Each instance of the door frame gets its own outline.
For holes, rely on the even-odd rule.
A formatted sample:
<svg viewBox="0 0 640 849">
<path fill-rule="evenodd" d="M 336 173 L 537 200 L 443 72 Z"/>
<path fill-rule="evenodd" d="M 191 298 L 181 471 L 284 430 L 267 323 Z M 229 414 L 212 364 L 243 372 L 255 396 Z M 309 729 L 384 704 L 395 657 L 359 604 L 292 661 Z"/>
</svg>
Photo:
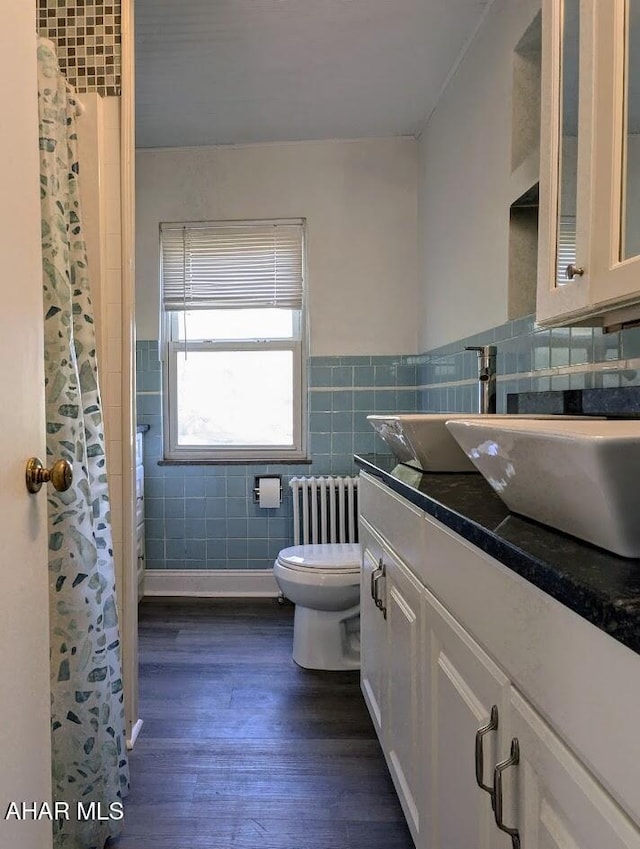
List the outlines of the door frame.
<svg viewBox="0 0 640 849">
<path fill-rule="evenodd" d="M 122 54 L 121 77 L 121 200 L 122 266 L 122 351 L 123 515 L 123 579 L 124 597 L 121 602 L 122 655 L 127 735 L 127 746 L 132 748 L 143 725 L 139 714 L 138 655 L 138 583 L 136 529 L 136 410 L 135 331 L 135 131 L 134 0 L 122 0 L 121 21 L 121 48 Z"/>
</svg>

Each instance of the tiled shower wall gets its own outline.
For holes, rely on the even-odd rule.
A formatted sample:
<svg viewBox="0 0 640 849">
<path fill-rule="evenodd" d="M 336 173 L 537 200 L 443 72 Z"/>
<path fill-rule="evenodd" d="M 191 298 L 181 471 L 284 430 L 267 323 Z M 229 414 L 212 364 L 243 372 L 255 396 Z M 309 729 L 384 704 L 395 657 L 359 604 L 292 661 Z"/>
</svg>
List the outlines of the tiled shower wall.
<svg viewBox="0 0 640 849">
<path fill-rule="evenodd" d="M 121 76 L 121 0 L 40 0 L 36 0 L 38 33 L 56 44 L 59 64 L 67 79 L 78 92 L 97 92 L 104 96 L 120 94 Z"/>
<path fill-rule="evenodd" d="M 292 543 L 292 501 L 287 482 L 294 475 L 356 474 L 353 453 L 368 453 L 383 448 L 365 418 L 371 412 L 416 411 L 416 358 L 398 357 L 311 357 L 308 366 L 309 390 L 309 446 L 312 463 L 291 465 L 157 465 L 162 456 L 161 369 L 157 341 L 138 341 L 137 346 L 137 385 L 138 423 L 150 424 L 150 429 L 145 436 L 145 495 L 146 569 L 270 569 L 279 550 Z M 283 503 L 278 509 L 261 509 L 253 502 L 252 495 L 255 475 L 279 473 L 283 480 Z"/>
<path fill-rule="evenodd" d="M 280 548 L 292 543 L 292 509 L 287 484 L 292 475 L 355 473 L 352 454 L 386 450 L 367 422 L 366 415 L 372 412 L 475 412 L 477 408 L 477 358 L 473 352 L 464 352 L 465 345 L 497 345 L 498 412 L 505 412 L 507 392 L 517 392 L 640 385 L 640 328 L 607 335 L 593 328 L 566 328 L 547 330 L 537 327 L 532 316 L 508 323 L 415 357 L 312 357 L 309 362 L 309 419 L 311 464 L 290 465 L 202 465 L 158 466 L 162 453 L 161 420 L 161 373 L 157 341 L 141 341 L 137 345 L 138 421 L 152 426 L 145 439 L 147 569 L 269 569 Z M 280 509 L 260 510 L 250 497 L 256 474 L 277 473 L 283 476 L 284 499 Z"/>
</svg>

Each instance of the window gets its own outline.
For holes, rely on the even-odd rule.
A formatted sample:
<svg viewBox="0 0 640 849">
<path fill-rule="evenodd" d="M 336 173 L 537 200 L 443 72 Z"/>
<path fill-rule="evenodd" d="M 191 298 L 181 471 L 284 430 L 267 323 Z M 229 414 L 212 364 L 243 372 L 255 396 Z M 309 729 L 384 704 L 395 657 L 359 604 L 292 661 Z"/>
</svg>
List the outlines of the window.
<svg viewBox="0 0 640 849">
<path fill-rule="evenodd" d="M 304 224 L 300 221 L 280 221 L 161 224 L 162 341 L 164 358 L 165 413 L 165 456 L 169 459 L 237 460 L 242 461 L 297 460 L 306 457 L 303 276 Z"/>
</svg>

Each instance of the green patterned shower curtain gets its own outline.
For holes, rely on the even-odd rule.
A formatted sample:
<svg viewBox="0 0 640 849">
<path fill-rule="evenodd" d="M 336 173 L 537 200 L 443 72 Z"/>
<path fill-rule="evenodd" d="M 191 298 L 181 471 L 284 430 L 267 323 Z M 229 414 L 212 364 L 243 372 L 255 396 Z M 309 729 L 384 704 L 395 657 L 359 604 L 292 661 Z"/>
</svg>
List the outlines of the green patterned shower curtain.
<svg viewBox="0 0 640 849">
<path fill-rule="evenodd" d="M 52 771 L 54 800 L 69 803 L 69 813 L 54 823 L 54 845 L 59 849 L 102 849 L 107 838 L 121 832 L 121 800 L 128 788 L 128 769 L 125 742 L 124 705 L 103 422 L 96 360 L 95 335 L 79 203 L 76 115 L 79 108 L 59 70 L 52 42 L 39 38 L 38 49 L 44 314 L 45 318 L 45 380 L 48 462 L 63 458 L 73 465 L 74 481 L 68 492 L 48 492 L 49 524 L 50 628 L 52 724 Z"/>
</svg>

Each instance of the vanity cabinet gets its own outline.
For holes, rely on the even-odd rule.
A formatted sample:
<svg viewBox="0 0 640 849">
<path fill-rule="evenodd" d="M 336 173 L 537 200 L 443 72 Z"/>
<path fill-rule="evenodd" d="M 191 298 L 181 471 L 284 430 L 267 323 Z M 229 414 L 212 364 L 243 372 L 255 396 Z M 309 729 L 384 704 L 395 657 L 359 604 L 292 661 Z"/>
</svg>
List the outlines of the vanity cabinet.
<svg viewBox="0 0 640 849">
<path fill-rule="evenodd" d="M 582 323 L 615 328 L 640 320 L 640 89 L 636 83 L 640 75 L 640 0 L 543 0 L 541 139 L 537 321 L 547 326 Z"/>
<path fill-rule="evenodd" d="M 640 768 L 634 697 L 640 658 L 453 533 L 372 476 L 360 474 L 361 540 L 364 561 L 361 606 L 362 628 L 362 688 L 417 849 L 616 849 L 640 849 Z M 628 708 L 610 697 L 625 691 L 630 699 Z"/>
</svg>

